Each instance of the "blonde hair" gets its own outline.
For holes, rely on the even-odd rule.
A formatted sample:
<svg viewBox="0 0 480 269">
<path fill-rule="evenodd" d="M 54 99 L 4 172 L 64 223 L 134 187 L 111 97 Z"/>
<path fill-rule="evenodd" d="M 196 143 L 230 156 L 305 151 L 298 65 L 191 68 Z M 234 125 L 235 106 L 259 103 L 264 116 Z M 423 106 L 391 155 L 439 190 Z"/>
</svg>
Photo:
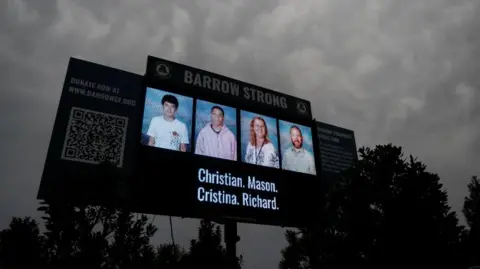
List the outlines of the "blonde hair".
<svg viewBox="0 0 480 269">
<path fill-rule="evenodd" d="M 251 145 L 256 146 L 256 137 L 254 129 L 254 124 L 255 120 L 259 120 L 262 121 L 265 127 L 265 143 L 269 143 L 270 141 L 268 137 L 268 130 L 267 125 L 265 121 L 262 117 L 258 116 L 256 116 L 252 118 L 250 122 L 250 141 Z"/>
</svg>

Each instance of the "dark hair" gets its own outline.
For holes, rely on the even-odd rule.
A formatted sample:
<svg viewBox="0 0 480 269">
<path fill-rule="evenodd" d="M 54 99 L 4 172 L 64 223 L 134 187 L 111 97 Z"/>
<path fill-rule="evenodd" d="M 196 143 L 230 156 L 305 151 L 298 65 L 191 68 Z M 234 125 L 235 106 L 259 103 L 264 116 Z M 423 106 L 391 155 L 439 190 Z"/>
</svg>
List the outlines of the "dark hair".
<svg viewBox="0 0 480 269">
<path fill-rule="evenodd" d="M 178 108 L 178 100 L 175 96 L 167 94 L 165 95 L 164 95 L 161 102 L 163 106 L 165 102 L 171 103 L 175 105 L 175 108 Z"/>
<path fill-rule="evenodd" d="M 297 129 L 301 136 L 302 138 L 303 136 L 302 132 L 298 126 L 294 125 L 292 127 L 291 125 L 290 131 L 291 133 L 292 129 Z"/>
<path fill-rule="evenodd" d="M 221 111 L 222 112 L 222 116 L 224 116 L 224 110 L 220 107 L 215 105 L 215 107 L 214 105 L 211 109 L 211 111 L 212 113 L 214 109 L 217 109 Z"/>
</svg>

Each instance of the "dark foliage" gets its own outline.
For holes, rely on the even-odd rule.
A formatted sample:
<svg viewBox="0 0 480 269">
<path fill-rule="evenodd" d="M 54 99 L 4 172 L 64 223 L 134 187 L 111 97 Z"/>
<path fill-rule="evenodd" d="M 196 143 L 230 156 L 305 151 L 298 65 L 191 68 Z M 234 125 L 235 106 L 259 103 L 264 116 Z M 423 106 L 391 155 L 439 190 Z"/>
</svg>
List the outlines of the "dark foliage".
<svg viewBox="0 0 480 269">
<path fill-rule="evenodd" d="M 22 219 L 13 218 L 8 229 L 0 231 L 0 265 L 2 269 L 25 268 L 53 269 L 58 268 L 97 268 L 101 269 L 120 268 L 170 269 L 185 268 L 226 268 L 227 262 L 226 251 L 222 244 L 222 235 L 220 226 L 208 221 L 201 221 L 198 232 L 198 238 L 192 240 L 188 253 L 177 245 L 165 244 L 155 247 L 150 244 L 150 239 L 158 229 L 148 222 L 147 216 L 133 214 L 127 211 L 100 206 L 72 206 L 65 203 L 50 203 L 42 202 L 39 210 L 45 213 L 44 219 L 46 232 L 40 234 L 37 222 L 29 218 Z M 241 269 L 242 259 L 240 255 L 237 268 Z"/>
<path fill-rule="evenodd" d="M 1 231 L 0 234 L 0 268 L 46 268 L 46 263 L 43 251 L 44 238 L 40 234 L 38 224 L 37 222 L 29 217 L 23 218 L 24 219 L 14 217 L 11 221 L 8 228 Z"/>
<path fill-rule="evenodd" d="M 49 204 L 45 203 L 38 209 L 45 213 L 44 217 L 46 230 L 45 235 L 45 249 L 47 253 L 47 260 L 52 268 L 148 268 L 152 266 L 155 255 L 154 247 L 148 242 L 155 233 L 157 228 L 148 223 L 148 218 L 144 215 L 136 216 L 128 211 L 99 206 L 80 206 L 76 207 L 61 203 L 53 203 Z"/>
<path fill-rule="evenodd" d="M 198 229 L 198 238 L 191 240 L 190 245 L 189 252 L 187 255 L 185 265 L 189 268 L 202 268 L 219 269 L 228 268 L 228 262 L 226 250 L 222 244 L 222 233 L 219 225 L 215 225 L 213 222 L 202 220 Z M 237 263 L 238 269 L 240 269 L 243 262 L 242 260 L 242 256 L 240 256 Z"/>
<path fill-rule="evenodd" d="M 184 249 L 177 245 L 169 244 L 162 244 L 157 247 L 156 251 L 155 264 L 155 268 L 175 269 L 180 268 L 186 268 L 186 256 L 187 254 Z"/>
<path fill-rule="evenodd" d="M 356 166 L 330 185 L 327 191 L 327 203 L 323 211 L 324 221 L 320 227 L 309 227 L 300 230 L 300 234 L 296 237 L 291 230 L 286 235 L 289 244 L 283 252 L 283 258 L 280 268 L 446 268 L 463 268 L 460 241 L 463 229 L 458 224 L 458 219 L 447 204 L 447 195 L 439 181 L 438 176 L 426 171 L 426 166 L 412 157 L 404 159 L 401 148 L 390 145 L 382 145 L 374 149 L 364 148 L 359 149 L 360 159 Z"/>
<path fill-rule="evenodd" d="M 465 251 L 469 265 L 480 265 L 480 180 L 477 176 L 473 176 L 471 180 L 468 185 L 468 196 L 465 197 L 463 208 L 463 213 L 467 221 L 469 228 L 464 237 Z"/>
<path fill-rule="evenodd" d="M 471 180 L 468 185 L 468 191 L 469 193 L 467 197 L 465 197 L 463 208 L 463 213 L 467 221 L 469 227 L 472 228 L 480 215 L 480 180 L 477 176 L 473 176 Z"/>
</svg>

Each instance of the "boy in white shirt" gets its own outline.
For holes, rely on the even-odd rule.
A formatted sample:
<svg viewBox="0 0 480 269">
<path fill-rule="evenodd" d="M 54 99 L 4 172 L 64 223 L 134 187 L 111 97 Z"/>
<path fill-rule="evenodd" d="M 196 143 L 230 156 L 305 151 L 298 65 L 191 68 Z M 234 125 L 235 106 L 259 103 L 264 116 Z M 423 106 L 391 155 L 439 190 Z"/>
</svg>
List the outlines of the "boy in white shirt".
<svg viewBox="0 0 480 269">
<path fill-rule="evenodd" d="M 162 109 L 163 115 L 161 116 L 154 117 L 151 121 L 147 134 L 149 137 L 148 145 L 151 146 L 167 149 L 186 152 L 186 145 L 189 144 L 189 140 L 187 128 L 185 124 L 174 117 L 178 108 L 178 101 L 175 96 L 167 94 L 162 99 Z"/>
</svg>

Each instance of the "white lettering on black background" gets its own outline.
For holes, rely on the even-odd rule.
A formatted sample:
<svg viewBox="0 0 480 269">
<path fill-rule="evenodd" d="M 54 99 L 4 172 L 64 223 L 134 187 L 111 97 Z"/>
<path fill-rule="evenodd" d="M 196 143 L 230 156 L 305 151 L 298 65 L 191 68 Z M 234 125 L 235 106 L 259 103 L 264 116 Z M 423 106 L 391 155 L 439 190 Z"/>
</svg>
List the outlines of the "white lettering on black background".
<svg viewBox="0 0 480 269">
<path fill-rule="evenodd" d="M 214 91 L 221 92 L 221 93 L 243 98 L 246 100 L 284 109 L 288 109 L 287 98 L 273 93 L 263 91 L 259 89 L 251 87 L 243 87 L 240 92 L 240 84 L 230 81 L 223 80 L 203 74 L 196 72 L 185 70 L 184 75 L 184 83 L 197 87 L 208 89 Z"/>
<path fill-rule="evenodd" d="M 68 92 L 74 94 L 97 99 L 129 106 L 135 107 L 136 103 L 136 100 L 125 98 L 120 96 L 121 92 L 120 88 L 98 83 L 93 81 L 90 81 L 86 79 L 71 77 L 69 83 Z"/>
<path fill-rule="evenodd" d="M 204 203 L 224 204 L 234 206 L 259 208 L 269 210 L 278 210 L 280 209 L 277 203 L 277 197 L 272 195 L 278 193 L 278 191 L 274 182 L 260 180 L 254 176 L 247 176 L 246 181 L 241 177 L 227 172 L 213 171 L 203 168 L 198 168 L 197 179 L 200 185 L 197 189 L 197 201 Z M 228 191 L 223 187 L 233 187 L 241 190 L 240 192 Z M 270 195 L 264 195 L 269 193 Z"/>
</svg>

